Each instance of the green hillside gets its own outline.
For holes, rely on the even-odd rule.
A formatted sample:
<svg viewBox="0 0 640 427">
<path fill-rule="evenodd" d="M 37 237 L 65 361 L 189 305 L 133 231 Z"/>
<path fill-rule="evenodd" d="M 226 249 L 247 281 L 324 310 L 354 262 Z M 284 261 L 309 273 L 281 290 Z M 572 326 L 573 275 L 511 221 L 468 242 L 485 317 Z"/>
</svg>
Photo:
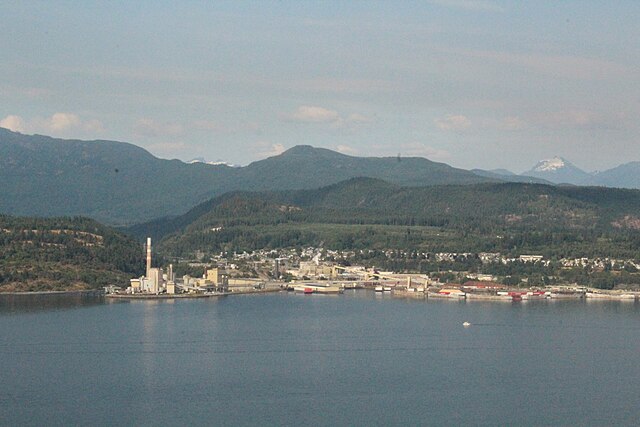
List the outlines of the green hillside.
<svg viewBox="0 0 640 427">
<path fill-rule="evenodd" d="M 160 246 L 166 254 L 187 256 L 195 251 L 248 250 L 261 248 L 312 245 L 338 249 L 373 249 L 396 248 L 459 252 L 472 251 L 497 251 L 505 253 L 541 252 L 551 256 L 582 256 L 591 255 L 636 257 L 640 242 L 640 191 L 587 187 L 561 187 L 533 184 L 490 184 L 419 187 L 402 187 L 379 180 L 359 178 L 315 190 L 242 193 L 230 193 L 202 204 L 183 216 L 135 226 L 128 230 L 138 236 L 165 237 Z"/>
<path fill-rule="evenodd" d="M 240 169 L 222 165 L 186 164 L 180 161 L 158 159 L 140 147 L 122 142 L 65 140 L 36 135 L 23 135 L 0 128 L 0 180 L 2 187 L 0 194 L 0 213 L 24 216 L 57 216 L 82 215 L 113 225 L 126 225 L 184 213 L 194 206 L 217 195 L 236 190 L 271 190 L 317 188 L 353 177 L 366 176 L 385 179 L 398 184 L 420 186 L 444 184 L 462 184 L 497 181 L 491 178 L 480 177 L 470 172 L 420 158 L 363 158 L 348 156 L 328 150 L 304 146 L 295 147 L 280 155 L 256 162 Z"/>
<path fill-rule="evenodd" d="M 0 216 L 0 292 L 21 291 L 38 291 L 95 289 L 108 285 L 122 285 L 127 283 L 129 279 L 144 273 L 144 261 L 141 245 L 130 238 L 87 218 L 33 218 Z"/>
</svg>

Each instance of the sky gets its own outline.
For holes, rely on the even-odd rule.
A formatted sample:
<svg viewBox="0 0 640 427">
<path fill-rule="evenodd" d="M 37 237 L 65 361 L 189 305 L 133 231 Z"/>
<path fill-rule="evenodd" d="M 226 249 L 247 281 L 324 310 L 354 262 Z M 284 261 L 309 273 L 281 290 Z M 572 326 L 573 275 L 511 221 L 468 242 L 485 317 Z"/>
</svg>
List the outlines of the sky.
<svg viewBox="0 0 640 427">
<path fill-rule="evenodd" d="M 494 1 L 490 0 L 360 1 L 206 1 L 8 1 L 0 1 L 0 126 L 27 134 L 43 134 L 63 138 L 119 140 L 139 145 L 158 157 L 188 161 L 195 158 L 245 165 L 304 143 L 358 156 L 418 156 L 464 168 L 527 170 L 539 160 L 561 155 L 586 171 L 602 170 L 640 158 L 640 1 Z"/>
</svg>

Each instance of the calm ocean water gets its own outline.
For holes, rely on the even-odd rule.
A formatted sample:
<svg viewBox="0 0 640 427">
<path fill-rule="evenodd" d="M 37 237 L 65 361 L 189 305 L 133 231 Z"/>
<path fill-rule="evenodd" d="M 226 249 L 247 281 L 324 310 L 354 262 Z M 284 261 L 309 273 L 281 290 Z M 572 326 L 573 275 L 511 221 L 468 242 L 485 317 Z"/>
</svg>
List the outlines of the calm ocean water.
<svg viewBox="0 0 640 427">
<path fill-rule="evenodd" d="M 338 296 L 276 294 L 175 301 L 120 301 L 62 296 L 2 296 L 0 300 L 0 425 L 579 425 L 638 425 L 640 421 L 640 305 L 632 302 L 541 301 L 517 303 L 404 300 L 357 291 Z M 464 320 L 473 323 L 468 329 L 461 326 Z"/>
</svg>

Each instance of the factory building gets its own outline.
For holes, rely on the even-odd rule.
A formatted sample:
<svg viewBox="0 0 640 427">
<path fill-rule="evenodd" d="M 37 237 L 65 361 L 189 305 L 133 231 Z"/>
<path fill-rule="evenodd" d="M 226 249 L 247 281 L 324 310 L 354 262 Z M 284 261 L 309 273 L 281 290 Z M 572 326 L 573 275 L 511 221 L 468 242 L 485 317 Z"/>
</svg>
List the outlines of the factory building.
<svg viewBox="0 0 640 427">
<path fill-rule="evenodd" d="M 307 277 L 312 278 L 325 277 L 327 278 L 332 276 L 333 272 L 333 265 L 321 264 L 315 261 L 301 261 L 297 275 L 297 277 Z"/>
<path fill-rule="evenodd" d="M 184 276 L 181 284 L 176 284 L 175 275 L 171 264 L 165 273 L 162 268 L 152 267 L 152 261 L 151 238 L 147 238 L 145 250 L 146 254 L 146 274 L 142 277 L 130 279 L 130 285 L 127 289 L 127 293 L 138 294 L 146 294 L 155 295 L 164 293 L 169 294 L 174 294 L 182 292 L 196 293 L 207 292 L 228 292 L 229 286 L 229 276 L 225 270 L 217 268 L 207 269 L 202 278 L 193 278 L 189 276 Z"/>
<path fill-rule="evenodd" d="M 158 268 L 148 268 L 148 274 L 147 279 L 145 282 L 146 286 L 143 290 L 149 293 L 158 294 L 160 290 L 164 288 L 164 281 L 162 269 Z"/>
<path fill-rule="evenodd" d="M 225 270 L 217 268 L 207 269 L 205 278 L 206 282 L 212 284 L 215 291 L 224 292 L 228 290 L 229 280 L 228 275 Z"/>
<path fill-rule="evenodd" d="M 168 273 L 164 274 L 162 268 L 152 268 L 152 255 L 151 238 L 147 238 L 146 247 L 146 274 L 142 277 L 130 280 L 130 286 L 127 291 L 130 293 L 135 293 L 158 294 L 166 291 L 168 283 L 173 282 L 173 273 L 171 265 Z"/>
</svg>

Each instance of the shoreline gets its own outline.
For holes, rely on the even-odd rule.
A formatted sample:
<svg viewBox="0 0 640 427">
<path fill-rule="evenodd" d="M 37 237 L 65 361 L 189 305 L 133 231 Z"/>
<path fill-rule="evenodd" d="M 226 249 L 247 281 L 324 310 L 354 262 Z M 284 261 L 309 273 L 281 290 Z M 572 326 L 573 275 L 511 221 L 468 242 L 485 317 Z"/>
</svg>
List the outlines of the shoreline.
<svg viewBox="0 0 640 427">
<path fill-rule="evenodd" d="M 4 292 L 0 292 L 0 297 L 4 295 L 61 295 L 68 294 L 72 295 L 81 294 L 92 294 L 103 295 L 105 294 L 104 290 L 93 289 L 95 290 L 73 290 L 51 291 L 26 291 Z"/>
<path fill-rule="evenodd" d="M 89 296 L 102 297 L 111 299 L 148 300 L 193 299 L 223 297 L 237 295 L 250 295 L 279 292 L 284 292 L 283 288 L 272 288 L 268 289 L 247 289 L 228 292 L 212 293 L 152 294 L 106 294 L 104 290 L 97 289 L 89 290 L 43 291 L 0 292 L 0 297 L 5 296 Z M 567 295 L 550 295 L 539 298 L 532 298 L 522 297 L 523 301 L 536 300 L 566 300 L 599 301 L 620 301 L 633 302 L 640 301 L 640 292 L 635 291 L 607 290 L 590 290 L 584 293 Z M 453 299 L 461 301 L 513 301 L 512 296 L 468 292 L 463 296 L 452 298 L 448 295 L 441 295 L 425 292 L 410 292 L 398 289 L 389 294 L 397 298 L 428 299 L 442 300 L 447 299 Z M 361 289 L 367 291 L 372 289 L 363 288 Z"/>
<path fill-rule="evenodd" d="M 122 299 L 187 299 L 208 298 L 223 297 L 235 295 L 243 295 L 252 294 L 271 293 L 283 291 L 280 289 L 267 289 L 265 290 L 254 290 L 231 292 L 214 293 L 204 294 L 137 294 L 105 294 L 105 298 Z"/>
</svg>

